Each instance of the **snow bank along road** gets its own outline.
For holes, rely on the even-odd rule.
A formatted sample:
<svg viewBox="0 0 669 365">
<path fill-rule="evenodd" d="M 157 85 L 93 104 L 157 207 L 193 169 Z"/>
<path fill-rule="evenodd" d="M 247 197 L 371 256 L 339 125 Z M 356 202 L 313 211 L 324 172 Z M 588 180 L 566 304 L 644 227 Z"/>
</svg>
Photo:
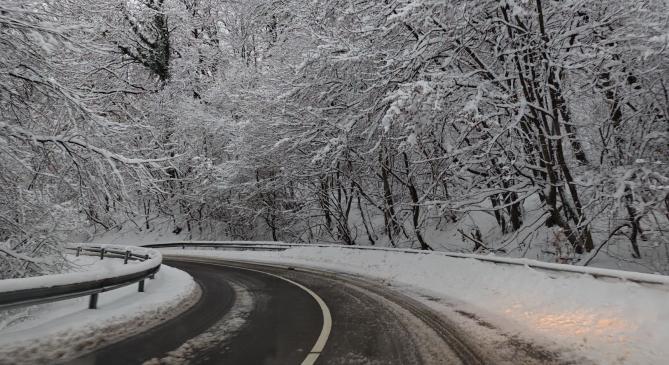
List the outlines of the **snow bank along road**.
<svg viewBox="0 0 669 365">
<path fill-rule="evenodd" d="M 285 267 L 261 265 L 210 258 L 179 256 L 166 256 L 165 263 L 189 272 L 203 289 L 200 301 L 181 315 L 143 333 L 74 360 L 71 364 L 378 364 L 407 364 L 560 363 L 548 353 L 519 344 L 510 358 L 504 359 L 482 348 L 451 326 L 448 320 L 417 301 L 399 293 L 381 283 L 355 277 Z"/>
<path fill-rule="evenodd" d="M 141 332 L 166 320 L 177 316 L 198 300 L 200 293 L 199 287 L 187 273 L 164 265 L 153 280 L 148 280 L 144 292 L 139 293 L 137 284 L 122 287 L 99 294 L 98 309 L 93 310 L 87 309 L 89 298 L 85 296 L 48 303 L 0 311 L 0 365 L 31 364 L 54 364 L 76 357 Z M 0 289 L 23 287 L 38 288 L 55 283 L 66 283 L 87 282 L 126 275 L 153 267 L 161 262 L 131 261 L 125 266 L 122 259 L 109 258 L 101 260 L 97 257 L 67 255 L 66 259 L 72 264 L 71 271 L 55 276 L 34 277 L 30 279 L 3 280 Z"/>
</svg>

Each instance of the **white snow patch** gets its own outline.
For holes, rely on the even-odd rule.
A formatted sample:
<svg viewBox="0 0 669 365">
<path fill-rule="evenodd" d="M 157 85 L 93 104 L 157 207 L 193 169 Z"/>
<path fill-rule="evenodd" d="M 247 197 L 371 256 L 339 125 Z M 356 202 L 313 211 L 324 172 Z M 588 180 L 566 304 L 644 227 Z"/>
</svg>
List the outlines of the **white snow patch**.
<svg viewBox="0 0 669 365">
<path fill-rule="evenodd" d="M 251 293 L 241 285 L 230 282 L 235 291 L 236 299 L 234 304 L 230 311 L 220 320 L 214 324 L 205 332 L 187 341 L 174 351 L 170 351 L 167 356 L 160 359 L 154 358 L 145 362 L 144 365 L 164 364 L 167 365 L 175 364 L 184 365 L 189 364 L 192 354 L 204 349 L 208 349 L 220 344 L 224 343 L 240 330 L 253 309 L 254 303 Z"/>
</svg>

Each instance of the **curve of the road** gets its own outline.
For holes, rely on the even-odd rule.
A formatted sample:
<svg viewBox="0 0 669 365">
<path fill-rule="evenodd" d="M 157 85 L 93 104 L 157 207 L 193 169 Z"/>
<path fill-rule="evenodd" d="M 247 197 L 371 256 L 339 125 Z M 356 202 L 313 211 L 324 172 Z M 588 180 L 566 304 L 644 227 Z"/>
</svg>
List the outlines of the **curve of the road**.
<svg viewBox="0 0 669 365">
<path fill-rule="evenodd" d="M 72 365 L 138 364 L 391 364 L 480 364 L 485 362 L 475 349 L 458 335 L 443 318 L 419 302 L 396 292 L 391 291 L 377 283 L 358 278 L 290 268 L 200 258 L 168 257 L 165 263 L 188 272 L 202 288 L 201 299 L 186 312 L 147 331 L 71 361 Z"/>
</svg>

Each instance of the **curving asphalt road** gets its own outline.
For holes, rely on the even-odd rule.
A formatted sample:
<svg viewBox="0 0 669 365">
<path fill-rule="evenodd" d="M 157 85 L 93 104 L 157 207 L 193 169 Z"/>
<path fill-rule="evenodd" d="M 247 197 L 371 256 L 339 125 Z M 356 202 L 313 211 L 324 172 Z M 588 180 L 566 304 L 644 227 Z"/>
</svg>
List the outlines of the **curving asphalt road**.
<svg viewBox="0 0 669 365">
<path fill-rule="evenodd" d="M 164 263 L 189 272 L 202 288 L 202 297 L 194 306 L 181 315 L 147 331 L 69 362 L 76 365 L 113 364 L 312 364 L 314 359 L 317 364 L 479 364 L 486 363 L 476 349 L 454 331 L 446 320 L 419 302 L 383 287 L 378 283 L 348 276 L 209 259 L 179 258 L 171 257 Z"/>
</svg>

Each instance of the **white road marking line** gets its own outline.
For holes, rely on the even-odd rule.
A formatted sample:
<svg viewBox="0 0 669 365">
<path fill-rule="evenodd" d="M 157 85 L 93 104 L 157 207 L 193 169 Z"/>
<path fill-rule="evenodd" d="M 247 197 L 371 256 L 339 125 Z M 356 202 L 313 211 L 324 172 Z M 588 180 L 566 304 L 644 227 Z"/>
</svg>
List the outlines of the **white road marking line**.
<svg viewBox="0 0 669 365">
<path fill-rule="evenodd" d="M 186 256 L 182 256 L 178 258 L 184 261 L 199 262 L 218 266 L 234 268 L 261 273 L 281 279 L 290 283 L 300 288 L 310 294 L 319 305 L 323 316 L 323 326 L 316 342 L 307 356 L 300 365 L 313 365 L 316 361 L 323 350 L 326 344 L 330 334 L 332 326 L 332 319 L 330 311 L 325 302 L 313 291 L 301 284 L 287 278 L 274 274 L 254 269 L 237 266 L 218 263 L 207 260 L 183 260 L 182 257 L 187 257 Z"/>
</svg>

